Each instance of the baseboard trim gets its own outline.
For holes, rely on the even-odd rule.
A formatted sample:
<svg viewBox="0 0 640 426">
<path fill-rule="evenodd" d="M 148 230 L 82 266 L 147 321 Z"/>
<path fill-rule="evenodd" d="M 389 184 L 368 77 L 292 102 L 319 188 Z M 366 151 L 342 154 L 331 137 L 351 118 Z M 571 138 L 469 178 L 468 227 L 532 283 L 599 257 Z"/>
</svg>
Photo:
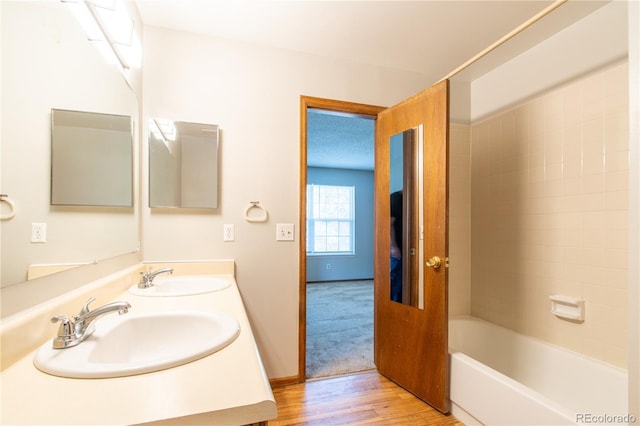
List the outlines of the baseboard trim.
<svg viewBox="0 0 640 426">
<path fill-rule="evenodd" d="M 302 382 L 298 376 L 291 376 L 289 377 L 284 377 L 272 379 L 269 379 L 270 386 L 273 388 L 282 387 L 290 385 L 297 384 L 304 382 L 304 379 Z"/>
</svg>

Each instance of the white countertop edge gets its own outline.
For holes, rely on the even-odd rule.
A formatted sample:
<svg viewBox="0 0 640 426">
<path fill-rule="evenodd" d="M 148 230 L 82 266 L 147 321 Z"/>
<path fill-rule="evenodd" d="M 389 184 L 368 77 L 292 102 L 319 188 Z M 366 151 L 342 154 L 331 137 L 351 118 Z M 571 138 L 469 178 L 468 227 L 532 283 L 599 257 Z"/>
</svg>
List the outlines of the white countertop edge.
<svg viewBox="0 0 640 426">
<path fill-rule="evenodd" d="M 214 425 L 218 426 L 229 425 L 248 425 L 269 419 L 273 419 L 277 417 L 277 412 L 275 404 L 272 400 L 267 400 L 248 406 L 244 406 L 241 414 L 235 409 L 220 410 L 215 412 L 203 413 L 188 416 L 145 423 L 140 423 L 135 426 L 193 426 Z"/>
</svg>

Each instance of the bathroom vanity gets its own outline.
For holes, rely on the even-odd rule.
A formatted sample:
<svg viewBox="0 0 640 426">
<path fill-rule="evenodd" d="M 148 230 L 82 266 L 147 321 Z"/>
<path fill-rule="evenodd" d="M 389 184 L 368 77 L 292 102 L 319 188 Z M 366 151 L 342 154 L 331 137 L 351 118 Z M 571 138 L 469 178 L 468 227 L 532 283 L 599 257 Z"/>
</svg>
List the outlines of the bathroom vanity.
<svg viewBox="0 0 640 426">
<path fill-rule="evenodd" d="M 93 283 L 50 302 L 3 319 L 2 323 L 1 424 L 40 425 L 132 424 L 175 425 L 210 424 L 221 425 L 237 425 L 258 424 L 277 417 L 276 404 L 255 341 L 234 276 L 234 262 L 230 261 L 140 265 Z M 130 313 L 153 313 L 177 311 L 222 312 L 234 317 L 239 324 L 240 332 L 230 344 L 214 353 L 186 364 L 154 372 L 114 378 L 82 379 L 59 377 L 39 371 L 32 362 L 39 346 L 55 337 L 57 326 L 49 321 L 56 315 L 74 315 L 90 297 L 97 297 L 96 306 L 112 301 L 126 301 L 131 304 Z M 129 290 L 139 279 L 140 273 L 149 270 L 151 265 L 154 269 L 173 267 L 174 276 L 204 274 L 231 281 L 229 286 L 217 291 L 189 296 L 151 297 L 132 294 Z M 100 329 L 100 321 L 96 321 L 96 329 Z"/>
</svg>

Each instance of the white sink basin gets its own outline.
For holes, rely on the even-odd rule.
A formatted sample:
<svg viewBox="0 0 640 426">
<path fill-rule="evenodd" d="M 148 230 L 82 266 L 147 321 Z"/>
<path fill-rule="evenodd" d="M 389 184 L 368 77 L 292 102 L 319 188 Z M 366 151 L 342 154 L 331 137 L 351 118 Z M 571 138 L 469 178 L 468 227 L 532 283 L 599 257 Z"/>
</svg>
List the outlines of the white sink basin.
<svg viewBox="0 0 640 426">
<path fill-rule="evenodd" d="M 208 276 L 195 276 L 165 276 L 154 278 L 152 287 L 144 288 L 138 288 L 137 284 L 131 287 L 128 292 L 136 295 L 161 297 L 194 295 L 218 291 L 226 288 L 230 286 L 230 280 Z"/>
<path fill-rule="evenodd" d="M 46 342 L 35 354 L 34 363 L 37 368 L 52 375 L 75 378 L 105 378 L 135 375 L 170 368 L 196 360 L 218 351 L 235 340 L 240 331 L 239 323 L 230 315 L 220 312 L 171 311 L 152 313 L 132 313 L 103 317 L 95 322 L 95 332 L 79 345 L 64 349 L 53 349 L 51 341 Z"/>
</svg>

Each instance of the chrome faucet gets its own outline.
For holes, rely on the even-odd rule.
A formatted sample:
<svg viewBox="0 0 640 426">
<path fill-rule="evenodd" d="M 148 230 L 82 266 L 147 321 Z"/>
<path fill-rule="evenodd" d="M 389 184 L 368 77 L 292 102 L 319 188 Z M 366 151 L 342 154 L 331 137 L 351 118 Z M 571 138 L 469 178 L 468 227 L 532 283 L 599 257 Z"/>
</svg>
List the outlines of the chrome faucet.
<svg viewBox="0 0 640 426">
<path fill-rule="evenodd" d="M 165 268 L 157 271 L 152 271 L 145 273 L 140 271 L 141 277 L 140 281 L 138 284 L 138 288 L 148 288 L 153 286 L 153 279 L 158 275 L 164 273 L 173 274 L 173 268 Z"/>
<path fill-rule="evenodd" d="M 128 312 L 131 305 L 127 302 L 120 301 L 107 304 L 93 310 L 89 310 L 89 304 L 96 300 L 92 296 L 86 303 L 78 314 L 70 318 L 66 316 L 58 316 L 51 319 L 52 323 L 60 322 L 57 335 L 53 340 L 53 349 L 62 349 L 76 346 L 92 334 L 95 330 L 95 321 L 99 318 L 107 314 L 116 312 L 121 315 Z"/>
</svg>

